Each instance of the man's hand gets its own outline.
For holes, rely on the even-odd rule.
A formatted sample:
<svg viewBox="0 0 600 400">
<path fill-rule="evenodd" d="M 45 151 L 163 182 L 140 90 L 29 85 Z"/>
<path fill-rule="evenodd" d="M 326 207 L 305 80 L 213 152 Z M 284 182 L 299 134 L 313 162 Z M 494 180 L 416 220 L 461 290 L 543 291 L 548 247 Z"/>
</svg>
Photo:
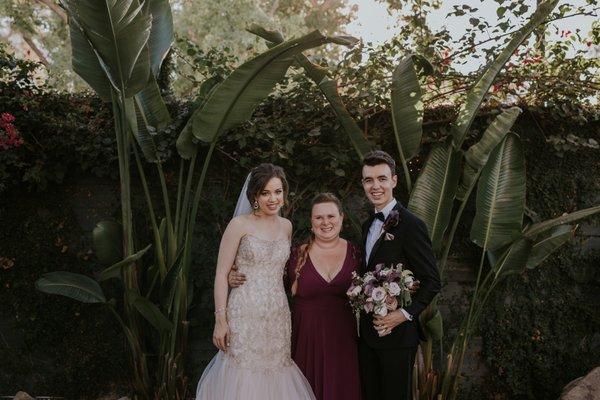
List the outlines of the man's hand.
<svg viewBox="0 0 600 400">
<path fill-rule="evenodd" d="M 228 275 L 228 284 L 231 288 L 235 288 L 240 286 L 244 284 L 246 280 L 246 278 L 244 274 L 240 273 L 237 271 L 237 266 L 233 265 Z"/>
<path fill-rule="evenodd" d="M 380 337 L 390 334 L 395 327 L 403 323 L 407 320 L 403 313 L 398 309 L 388 313 L 387 315 L 383 317 L 378 315 L 374 316 L 374 326 L 378 333 Z"/>
</svg>

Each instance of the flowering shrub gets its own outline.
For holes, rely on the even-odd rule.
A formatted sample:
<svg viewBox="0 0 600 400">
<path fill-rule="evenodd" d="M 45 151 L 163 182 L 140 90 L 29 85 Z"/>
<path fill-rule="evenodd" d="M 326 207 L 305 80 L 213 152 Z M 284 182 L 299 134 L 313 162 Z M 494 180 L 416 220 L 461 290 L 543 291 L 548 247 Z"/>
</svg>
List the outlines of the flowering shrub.
<svg viewBox="0 0 600 400">
<path fill-rule="evenodd" d="M 18 131 L 14 125 L 15 118 L 12 114 L 4 112 L 5 113 L 0 114 L 0 150 L 7 150 L 13 148 L 17 148 L 21 146 L 24 142 Z"/>
</svg>

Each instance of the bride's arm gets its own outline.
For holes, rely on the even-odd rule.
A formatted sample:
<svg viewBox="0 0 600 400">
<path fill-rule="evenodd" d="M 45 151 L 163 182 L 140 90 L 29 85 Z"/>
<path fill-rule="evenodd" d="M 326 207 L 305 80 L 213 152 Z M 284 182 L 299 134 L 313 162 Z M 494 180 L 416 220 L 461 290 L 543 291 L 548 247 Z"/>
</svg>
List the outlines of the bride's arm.
<svg viewBox="0 0 600 400">
<path fill-rule="evenodd" d="M 229 343 L 229 330 L 226 313 L 228 293 L 228 286 L 227 277 L 232 267 L 242 234 L 242 227 L 239 219 L 235 218 L 228 225 L 221 239 L 216 270 L 215 276 L 214 287 L 215 321 L 215 325 L 213 335 L 213 343 L 221 350 L 226 351 Z"/>
</svg>

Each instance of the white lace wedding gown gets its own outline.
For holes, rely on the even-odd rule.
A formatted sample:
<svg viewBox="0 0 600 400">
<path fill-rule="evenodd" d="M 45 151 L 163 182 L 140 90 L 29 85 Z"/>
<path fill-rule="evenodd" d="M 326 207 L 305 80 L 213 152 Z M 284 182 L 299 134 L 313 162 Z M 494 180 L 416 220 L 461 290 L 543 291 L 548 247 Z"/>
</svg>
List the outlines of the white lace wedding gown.
<svg viewBox="0 0 600 400">
<path fill-rule="evenodd" d="M 291 358 L 290 348 L 291 340 L 291 325 L 290 312 L 283 286 L 283 275 L 285 264 L 289 256 L 290 242 L 286 239 L 266 240 L 250 235 L 246 235 L 241 238 L 235 261 L 240 272 L 246 275 L 246 282 L 241 286 L 231 290 L 227 308 L 228 321 L 231 333 L 230 344 L 227 352 L 219 351 L 206 368 L 199 382 L 195 400 L 314 400 L 315 398 L 309 383 Z"/>
</svg>

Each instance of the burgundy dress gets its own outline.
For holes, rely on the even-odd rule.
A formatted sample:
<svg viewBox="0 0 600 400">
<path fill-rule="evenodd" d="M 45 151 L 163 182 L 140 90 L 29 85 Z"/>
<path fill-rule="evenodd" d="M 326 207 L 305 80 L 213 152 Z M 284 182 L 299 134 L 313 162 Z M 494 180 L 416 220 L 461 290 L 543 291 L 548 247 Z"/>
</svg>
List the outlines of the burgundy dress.
<svg viewBox="0 0 600 400">
<path fill-rule="evenodd" d="M 292 357 L 311 385 L 317 400 L 357 400 L 361 399 L 357 347 L 357 334 L 356 321 L 348 300 L 346 292 L 350 285 L 352 272 L 357 270 L 360 260 L 360 255 L 355 246 L 348 242 L 346 256 L 341 270 L 329 283 L 317 272 L 308 255 L 298 278 L 297 291 L 293 299 L 292 312 L 292 340 L 291 345 Z M 286 278 L 289 288 L 295 277 L 295 269 L 299 249 L 294 248 L 287 266 Z"/>
</svg>

